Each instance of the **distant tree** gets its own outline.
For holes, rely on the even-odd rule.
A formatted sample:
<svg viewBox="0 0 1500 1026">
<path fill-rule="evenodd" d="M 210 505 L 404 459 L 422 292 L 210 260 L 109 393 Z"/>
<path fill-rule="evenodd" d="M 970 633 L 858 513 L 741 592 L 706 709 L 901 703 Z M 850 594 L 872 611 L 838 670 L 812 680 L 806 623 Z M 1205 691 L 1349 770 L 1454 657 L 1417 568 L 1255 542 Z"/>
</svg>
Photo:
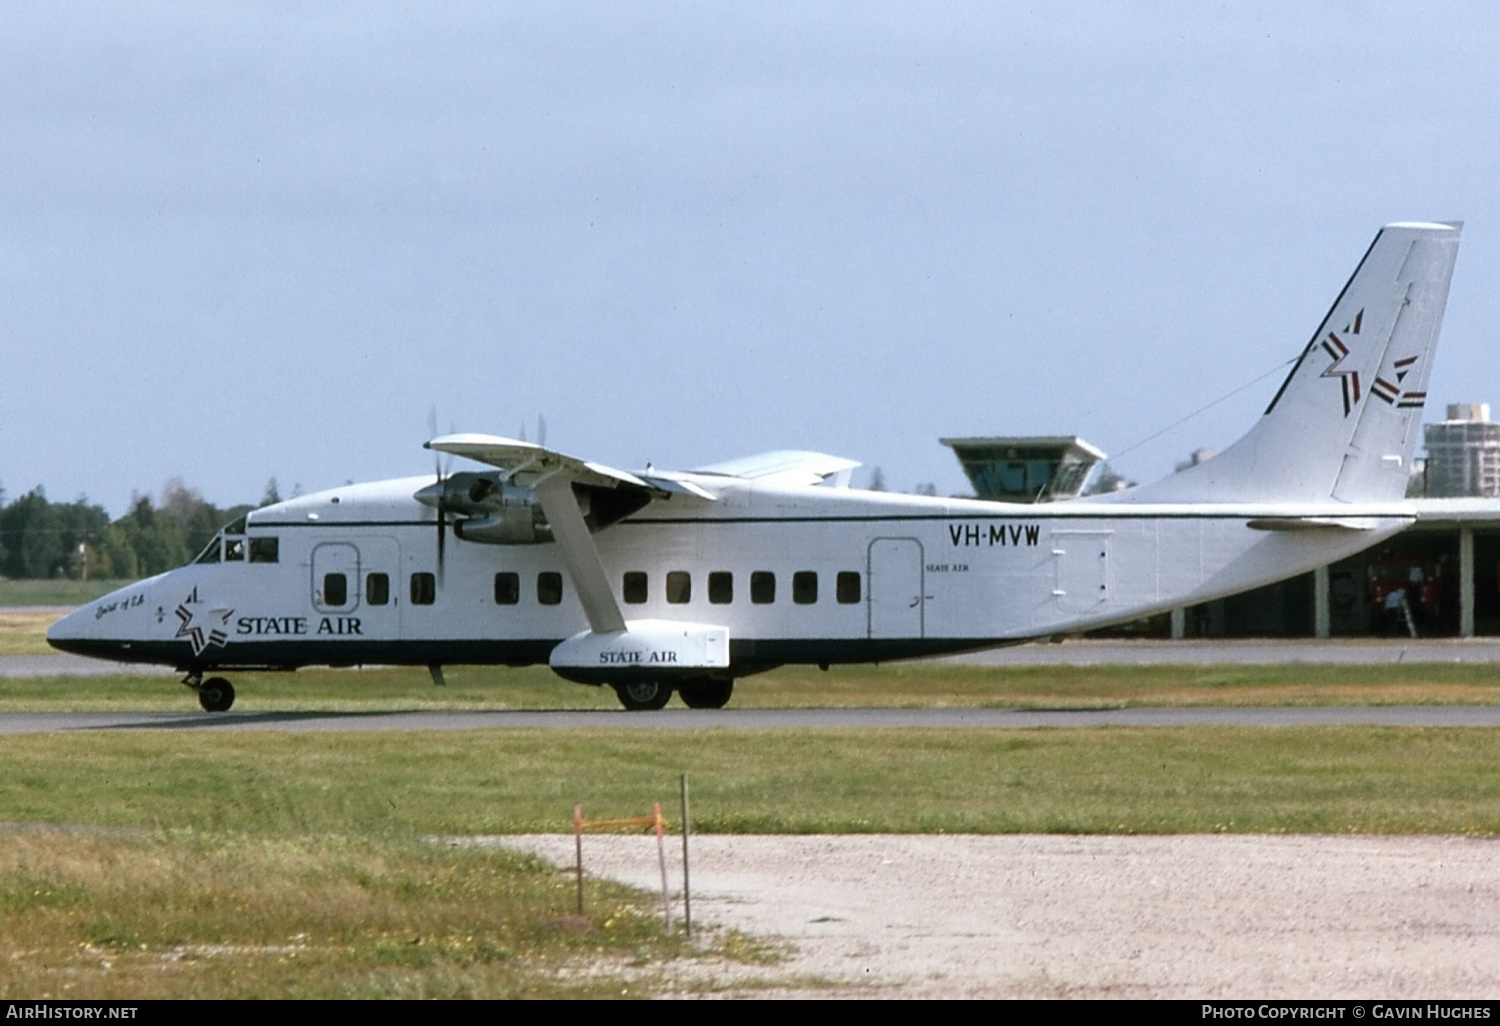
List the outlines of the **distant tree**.
<svg viewBox="0 0 1500 1026">
<path fill-rule="evenodd" d="M 98 541 L 108 524 L 108 514 L 99 506 L 91 506 L 83 496 L 72 504 L 52 504 L 46 498 L 44 490 L 40 486 L 0 511 L 0 574 L 12 578 L 47 578 L 79 575 L 83 568 L 78 559 L 79 547 Z"/>
<path fill-rule="evenodd" d="M 143 576 L 150 576 L 185 564 L 192 554 L 188 549 L 183 530 L 177 520 L 154 509 L 149 498 L 136 496 L 131 512 L 111 525 L 119 530 L 119 540 L 134 553 L 137 561 L 137 573 Z"/>
<path fill-rule="evenodd" d="M 871 491 L 877 491 L 882 492 L 887 490 L 885 478 L 881 468 L 877 466 L 873 469 L 867 489 Z"/>
<path fill-rule="evenodd" d="M 282 501 L 276 478 L 273 476 L 268 481 L 265 488 L 265 491 L 259 504 L 262 507 L 272 505 Z"/>
<path fill-rule="evenodd" d="M 924 483 L 917 484 L 914 489 L 914 494 L 924 496 L 931 496 L 935 497 L 938 494 L 935 482 Z"/>
</svg>

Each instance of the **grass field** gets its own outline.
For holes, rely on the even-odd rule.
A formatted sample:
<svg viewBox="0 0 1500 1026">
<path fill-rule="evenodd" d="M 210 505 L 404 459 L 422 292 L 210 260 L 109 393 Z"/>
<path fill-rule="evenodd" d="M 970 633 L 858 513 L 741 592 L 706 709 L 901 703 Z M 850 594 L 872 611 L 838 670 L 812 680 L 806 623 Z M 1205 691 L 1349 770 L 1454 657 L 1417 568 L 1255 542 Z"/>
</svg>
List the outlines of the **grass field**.
<svg viewBox="0 0 1500 1026">
<path fill-rule="evenodd" d="M 994 667 L 910 664 L 835 668 L 825 673 L 813 668 L 789 667 L 736 682 L 733 708 L 919 708 L 950 707 L 1082 709 L 1139 706 L 1250 706 L 1495 704 L 1500 701 L 1500 673 L 1490 666 L 1470 664 L 1410 664 L 1375 666 L 1272 665 L 1268 666 Z M 307 669 L 291 673 L 229 673 L 238 693 L 235 711 L 354 711 L 438 709 L 618 709 L 612 690 L 565 683 L 546 668 L 448 667 L 446 688 L 435 687 L 421 668 Z M 0 711 L 164 711 L 196 709 L 195 698 L 169 676 L 125 675 L 97 677 L 0 678 Z"/>
<path fill-rule="evenodd" d="M 0 831 L 0 992 L 5 998 L 650 996 L 668 985 L 668 961 L 686 956 L 761 961 L 775 950 L 734 935 L 663 936 L 652 898 L 598 881 L 589 883 L 589 928 L 577 930 L 570 877 L 505 851 L 445 844 L 442 838 L 568 829 L 575 800 L 591 818 L 641 814 L 656 800 L 671 809 L 679 772 L 690 772 L 697 832 L 966 832 L 1141 833 L 1255 832 L 1500 834 L 1500 731 L 1334 727 L 1157 729 L 670 731 L 588 729 L 306 734 L 267 732 L 100 731 L 12 736 L 0 750 L 0 815 L 15 825 Z"/>
<path fill-rule="evenodd" d="M 690 949 L 681 936 L 664 937 L 659 913 L 645 897 L 604 881 L 589 882 L 589 929 L 573 918 L 573 881 L 535 860 L 498 850 L 475 851 L 412 841 L 186 831 L 129 833 L 70 830 L 11 830 L 0 839 L 0 994 L 7 998 L 470 998 L 647 996 L 658 988 L 653 967 Z M 708 945 L 716 954 L 731 954 L 748 946 L 732 937 Z"/>
<path fill-rule="evenodd" d="M 943 730 L 614 731 L 607 728 L 341 733 L 102 731 L 10 736 L 0 750 L 0 819 L 136 829 L 302 837 L 328 834 L 380 838 L 567 831 L 574 801 L 593 816 L 641 815 L 656 800 L 671 805 L 680 771 L 691 773 L 695 829 L 718 832 L 988 832 L 1145 833 L 1245 832 L 1500 833 L 1500 730 L 1347 727 L 1263 728 L 1202 727 Z"/>
<path fill-rule="evenodd" d="M 435 843 L 430 838 L 566 830 L 575 800 L 592 816 L 635 815 L 674 797 L 678 773 L 690 772 L 699 832 L 1422 833 L 1500 834 L 1500 732 L 1480 729 L 1203 727 L 1159 729 L 667 731 L 590 729 L 304 734 L 261 732 L 99 731 L 11 736 L 0 749 L 0 820 L 35 826 L 0 831 L 0 993 L 7 997 L 433 996 L 644 996 L 660 991 L 664 961 L 692 954 L 680 938 L 662 937 L 649 897 L 598 884 L 588 933 L 573 928 L 571 879 L 520 857 Z M 742 707 L 942 707 L 1092 708 L 1157 705 L 1493 704 L 1500 700 L 1500 674 L 1478 665 L 1056 667 L 902 666 L 787 668 L 739 681 L 733 704 Z M 433 687 L 424 670 L 399 668 L 230 674 L 241 696 L 235 710 L 556 709 L 616 708 L 612 692 L 564 683 L 544 668 L 449 667 L 447 688 Z M 194 698 L 170 677 L 121 674 L 102 678 L 0 678 L 0 711 L 196 709 Z M 0 612 L 0 654 L 42 654 L 47 617 Z M 759 958 L 766 950 L 740 937 L 706 940 L 708 956 Z"/>
<path fill-rule="evenodd" d="M 128 580 L 97 580 L 83 581 L 63 579 L 39 580 L 13 580 L 0 577 L 0 607 L 41 605 L 62 606 L 76 606 L 92 601 L 133 582 Z"/>
</svg>

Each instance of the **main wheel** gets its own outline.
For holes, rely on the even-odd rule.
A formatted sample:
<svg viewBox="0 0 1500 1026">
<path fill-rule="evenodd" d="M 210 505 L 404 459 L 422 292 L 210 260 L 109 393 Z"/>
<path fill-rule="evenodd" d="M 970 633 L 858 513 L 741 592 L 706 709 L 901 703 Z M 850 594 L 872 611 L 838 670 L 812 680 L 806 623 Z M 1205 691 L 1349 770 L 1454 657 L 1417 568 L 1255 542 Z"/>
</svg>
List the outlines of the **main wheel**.
<svg viewBox="0 0 1500 1026">
<path fill-rule="evenodd" d="M 733 688 L 733 680 L 703 679 L 682 683 L 677 690 L 684 703 L 691 708 L 700 709 L 718 709 L 724 707 L 730 699 Z"/>
<path fill-rule="evenodd" d="M 214 677 L 203 682 L 197 690 L 200 703 L 203 709 L 210 712 L 224 712 L 231 708 L 235 699 L 235 692 L 229 681 L 223 678 Z"/>
<path fill-rule="evenodd" d="M 614 685 L 620 703 L 628 710 L 657 710 L 663 708 L 670 699 L 671 689 L 665 684 L 658 682 L 642 682 L 636 683 Z"/>
</svg>

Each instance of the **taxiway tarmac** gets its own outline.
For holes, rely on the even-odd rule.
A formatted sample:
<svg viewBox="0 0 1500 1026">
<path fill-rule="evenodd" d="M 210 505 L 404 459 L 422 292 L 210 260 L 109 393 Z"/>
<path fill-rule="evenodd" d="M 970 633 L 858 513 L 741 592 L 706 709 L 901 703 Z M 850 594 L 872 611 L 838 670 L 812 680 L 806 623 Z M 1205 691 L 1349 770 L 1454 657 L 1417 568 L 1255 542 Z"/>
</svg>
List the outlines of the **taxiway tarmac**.
<svg viewBox="0 0 1500 1026">
<path fill-rule="evenodd" d="M 1133 726 L 1139 727 L 1372 725 L 1400 727 L 1500 727 L 1500 706 L 1343 707 L 1243 708 L 1237 707 L 1062 710 L 964 709 L 803 709 L 781 710 L 735 709 L 713 710 L 669 709 L 654 712 L 598 711 L 494 711 L 490 710 L 343 712 L 73 712 L 0 714 L 0 735 L 63 731 L 117 729 L 192 730 L 274 730 L 296 732 L 454 730 L 522 728 L 579 729 L 709 729 L 754 730 L 848 728 L 1011 729 L 1050 727 Z"/>
<path fill-rule="evenodd" d="M 1033 643 L 944 657 L 933 662 L 988 666 L 1099 665 L 1258 665 L 1295 663 L 1345 665 L 1433 663 L 1500 663 L 1500 638 L 1444 639 L 1359 639 L 1276 639 L 1110 640 L 1074 639 L 1059 643 Z M 171 675 L 177 672 L 171 667 L 119 663 L 60 653 L 41 655 L 0 657 L 0 677 L 143 675 Z"/>
</svg>

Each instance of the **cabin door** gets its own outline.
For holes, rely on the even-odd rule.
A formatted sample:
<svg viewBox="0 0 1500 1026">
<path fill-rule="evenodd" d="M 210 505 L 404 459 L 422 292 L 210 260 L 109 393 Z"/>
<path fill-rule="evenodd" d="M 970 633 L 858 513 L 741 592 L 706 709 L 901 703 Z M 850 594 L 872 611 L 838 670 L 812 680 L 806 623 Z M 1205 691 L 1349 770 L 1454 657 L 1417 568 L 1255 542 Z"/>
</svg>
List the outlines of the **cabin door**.
<svg viewBox="0 0 1500 1026">
<path fill-rule="evenodd" d="M 377 640 L 396 640 L 399 636 L 398 590 L 400 570 L 399 546 L 393 538 L 364 538 L 356 545 L 349 542 L 324 542 L 313 549 L 310 584 L 312 603 L 317 620 L 311 632 L 320 637 Z"/>
<path fill-rule="evenodd" d="M 923 549 L 919 540 L 910 538 L 882 538 L 872 541 L 868 550 L 868 583 L 869 637 L 874 638 L 920 638 L 924 636 L 925 614 Z"/>
</svg>

